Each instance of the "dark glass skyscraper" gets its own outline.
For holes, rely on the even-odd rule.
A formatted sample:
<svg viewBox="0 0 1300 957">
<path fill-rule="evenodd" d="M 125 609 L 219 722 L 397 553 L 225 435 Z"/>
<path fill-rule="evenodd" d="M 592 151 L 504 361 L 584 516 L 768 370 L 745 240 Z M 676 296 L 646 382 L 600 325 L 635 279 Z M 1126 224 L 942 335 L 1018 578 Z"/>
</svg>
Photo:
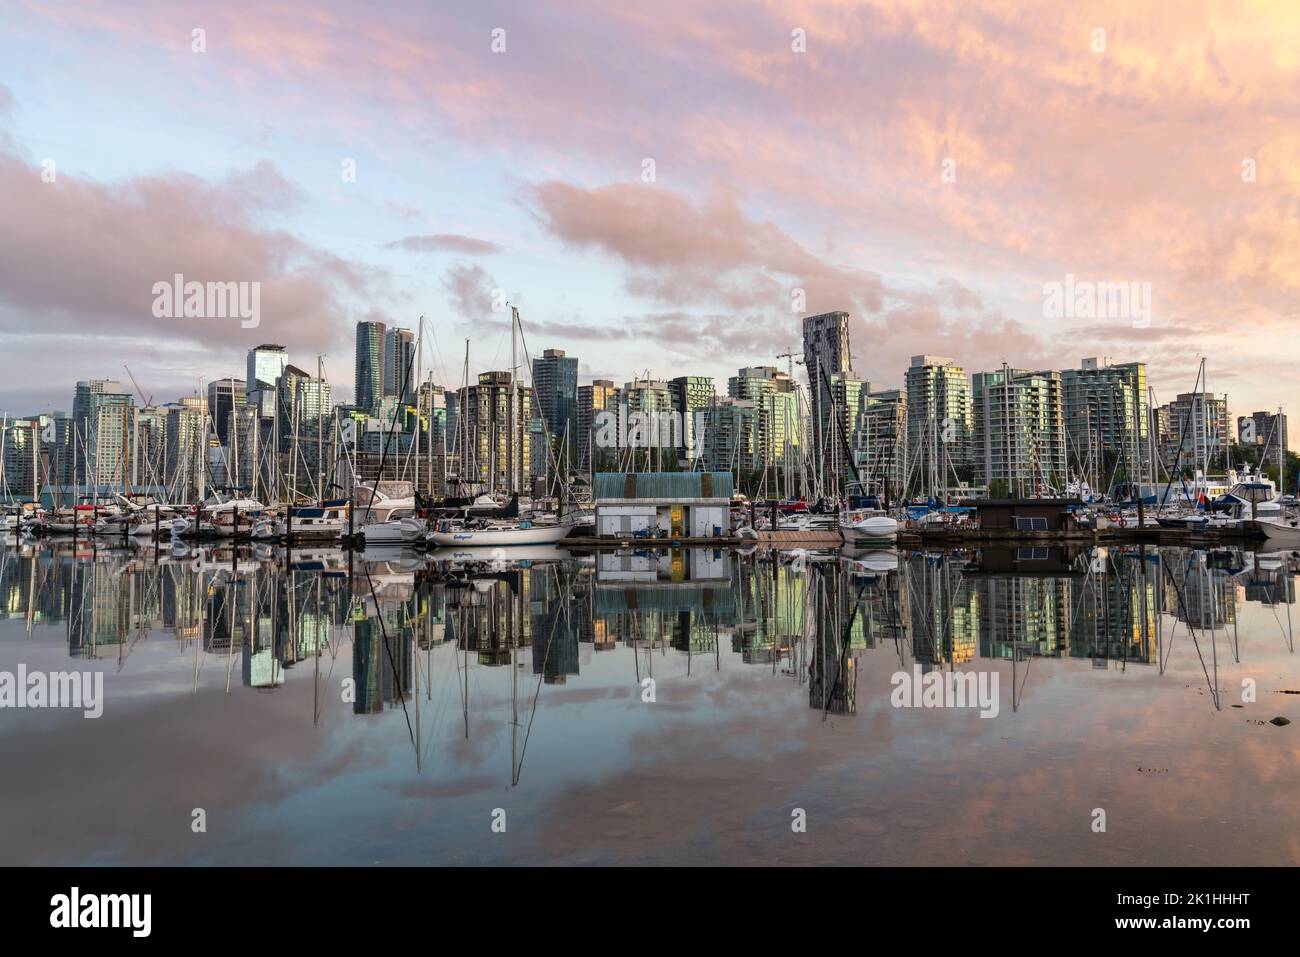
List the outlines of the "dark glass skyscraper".
<svg viewBox="0 0 1300 957">
<path fill-rule="evenodd" d="M 370 414 L 375 415 L 384 393 L 385 324 L 381 322 L 364 321 L 358 323 L 356 329 L 355 373 L 355 405 Z"/>
<path fill-rule="evenodd" d="M 532 377 L 538 406 L 552 438 L 558 449 L 560 441 L 566 441 L 566 459 L 571 462 L 576 459 L 577 429 L 577 375 L 578 361 L 576 357 L 568 357 L 561 349 L 546 349 L 542 356 L 533 359 Z"/>
<path fill-rule="evenodd" d="M 387 329 L 385 341 L 383 395 L 388 396 L 405 396 L 405 403 L 413 405 L 415 394 L 415 336 L 410 330 L 397 328 Z"/>
</svg>

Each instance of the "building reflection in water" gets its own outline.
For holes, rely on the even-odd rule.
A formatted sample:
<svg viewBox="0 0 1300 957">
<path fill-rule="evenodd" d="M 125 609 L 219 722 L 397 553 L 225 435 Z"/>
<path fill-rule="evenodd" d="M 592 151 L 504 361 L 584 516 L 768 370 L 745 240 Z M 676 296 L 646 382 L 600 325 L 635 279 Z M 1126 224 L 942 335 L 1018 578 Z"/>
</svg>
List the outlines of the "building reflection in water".
<svg viewBox="0 0 1300 957">
<path fill-rule="evenodd" d="M 657 660 L 669 654 L 685 658 L 685 672 L 740 664 L 807 686 L 809 707 L 830 716 L 855 714 L 862 655 L 887 654 L 899 668 L 960 669 L 980 660 L 1087 659 L 1098 669 L 1161 663 L 1162 640 L 1175 626 L 1214 638 L 1234 630 L 1242 601 L 1284 608 L 1287 641 L 1295 589 L 1290 559 L 1235 550 L 1030 548 L 937 554 L 880 552 L 863 555 L 745 554 L 713 549 L 603 552 L 586 561 L 538 561 L 455 567 L 412 555 L 385 561 L 355 561 L 349 578 L 346 552 L 331 549 L 313 559 L 287 562 L 282 552 L 221 549 L 183 553 L 102 551 L 55 542 L 0 549 L 0 618 L 24 621 L 28 629 L 63 623 L 70 658 L 119 658 L 124 668 L 139 641 L 172 640 L 195 652 L 196 688 L 201 655 L 223 660 L 229 677 L 264 692 L 283 685 L 293 668 L 350 650 L 354 713 L 365 715 L 405 706 L 422 685 L 420 657 L 446 644 L 455 648 L 460 670 L 511 668 L 513 686 L 522 668 L 542 686 L 580 681 L 587 654 L 626 651 L 629 681 L 653 677 Z"/>
</svg>

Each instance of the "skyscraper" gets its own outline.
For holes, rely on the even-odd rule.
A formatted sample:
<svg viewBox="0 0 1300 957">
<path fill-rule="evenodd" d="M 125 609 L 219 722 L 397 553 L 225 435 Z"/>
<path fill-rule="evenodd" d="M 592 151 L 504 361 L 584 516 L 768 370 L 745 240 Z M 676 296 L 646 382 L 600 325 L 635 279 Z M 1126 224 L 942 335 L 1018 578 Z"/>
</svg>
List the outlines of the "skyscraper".
<svg viewBox="0 0 1300 957">
<path fill-rule="evenodd" d="M 837 455 L 841 446 L 829 416 L 830 404 L 829 381 L 832 376 L 853 376 L 849 337 L 849 314 L 843 310 L 806 317 L 803 321 L 803 346 L 805 366 L 809 381 L 809 392 L 813 430 L 812 443 L 816 470 L 832 466 L 832 461 L 828 461 L 828 455 Z M 839 470 L 832 468 L 832 475 Z"/>
<path fill-rule="evenodd" d="M 483 484 L 495 490 L 528 492 L 528 475 L 533 463 L 531 420 L 532 397 L 530 388 L 519 386 L 511 388 L 511 373 L 506 370 L 480 373 L 476 385 L 460 388 L 457 413 L 463 441 L 459 446 L 459 475 L 462 482 Z"/>
<path fill-rule="evenodd" d="M 702 435 L 698 437 L 704 471 L 734 471 L 743 478 L 762 469 L 759 441 L 760 412 L 755 401 L 728 396 L 717 400 L 704 410 L 702 421 Z"/>
<path fill-rule="evenodd" d="M 713 403 L 715 396 L 713 378 L 704 376 L 680 376 L 669 381 L 672 409 L 681 416 L 682 426 L 683 447 L 688 457 L 696 455 L 697 438 L 696 429 L 702 422 L 703 411 Z"/>
<path fill-rule="evenodd" d="M 404 401 L 409 404 L 414 402 L 415 350 L 415 335 L 409 329 L 391 328 L 385 334 L 383 360 L 383 396 L 404 396 Z"/>
<path fill-rule="evenodd" d="M 1231 440 L 1227 396 L 1201 392 L 1179 394 L 1166 408 L 1164 419 L 1167 430 L 1160 438 L 1163 467 L 1174 474 L 1194 474 L 1197 470 L 1208 476 L 1211 469 L 1222 466 Z"/>
<path fill-rule="evenodd" d="M 869 391 L 863 399 L 857 427 L 850 440 L 861 477 L 868 492 L 888 493 L 891 502 L 903 493 L 907 456 L 907 401 L 905 393 L 901 389 Z"/>
<path fill-rule="evenodd" d="M 249 351 L 247 355 L 247 367 L 245 385 L 245 394 L 250 394 L 263 389 L 273 388 L 288 362 L 287 352 L 284 346 L 276 344 L 262 344 Z"/>
<path fill-rule="evenodd" d="M 87 380 L 76 383 L 73 407 L 74 428 L 77 435 L 78 479 L 84 485 L 119 485 L 129 482 L 130 435 L 132 396 L 116 380 Z"/>
<path fill-rule="evenodd" d="M 565 447 L 565 460 L 571 462 L 578 458 L 575 454 L 577 439 L 577 357 L 568 357 L 562 349 L 546 349 L 541 357 L 534 357 L 532 365 L 532 377 L 537 403 L 555 448 Z"/>
<path fill-rule="evenodd" d="M 206 484 L 204 472 L 207 465 L 207 447 L 203 440 L 207 432 L 206 419 L 208 410 L 205 399 L 197 396 L 188 396 L 165 406 L 165 436 L 166 460 L 164 464 L 164 476 L 166 484 L 179 489 L 186 499 Z"/>
<path fill-rule="evenodd" d="M 244 405 L 246 396 L 246 381 L 233 378 L 224 378 L 208 383 L 208 410 L 213 422 L 213 427 L 223 448 L 229 444 L 232 415 L 235 409 Z"/>
<path fill-rule="evenodd" d="M 800 413 L 796 386 L 787 373 L 771 366 L 744 367 L 728 380 L 728 394 L 731 398 L 752 402 L 754 407 L 755 455 L 759 463 L 757 468 L 773 468 L 786 463 L 788 453 L 792 460 L 796 458 L 799 445 Z"/>
<path fill-rule="evenodd" d="M 577 466 L 580 470 L 587 471 L 592 469 L 592 456 L 597 426 L 597 417 L 604 411 L 614 411 L 614 404 L 617 400 L 618 391 L 612 380 L 604 379 L 596 379 L 589 385 L 579 387 L 577 391 L 577 443 L 578 453 Z"/>
<path fill-rule="evenodd" d="M 963 368 L 950 359 L 936 356 L 919 355 L 912 357 L 910 366 L 905 375 L 908 423 L 908 449 L 913 461 L 910 473 L 920 476 L 921 491 L 932 494 L 968 479 L 971 465 L 972 409 L 970 382 Z"/>
<path fill-rule="evenodd" d="M 973 454 L 975 480 L 984 484 L 1001 482 L 1006 494 L 1018 497 L 1030 497 L 1064 489 L 1067 478 L 1066 453 L 1061 377 L 1060 373 L 1051 371 L 1035 372 L 1010 369 L 974 374 L 973 379 Z"/>
<path fill-rule="evenodd" d="M 1140 362 L 1114 363 L 1108 358 L 1083 358 L 1080 369 L 1062 370 L 1064 425 L 1067 433 L 1069 462 L 1075 471 L 1088 475 L 1092 484 L 1105 486 L 1120 467 L 1130 479 L 1137 478 L 1144 483 L 1153 481 L 1150 422 L 1152 417 L 1147 387 L 1146 365 Z"/>
<path fill-rule="evenodd" d="M 355 374 L 355 407 L 374 415 L 384 394 L 385 323 L 373 321 L 362 321 L 356 327 Z"/>
</svg>

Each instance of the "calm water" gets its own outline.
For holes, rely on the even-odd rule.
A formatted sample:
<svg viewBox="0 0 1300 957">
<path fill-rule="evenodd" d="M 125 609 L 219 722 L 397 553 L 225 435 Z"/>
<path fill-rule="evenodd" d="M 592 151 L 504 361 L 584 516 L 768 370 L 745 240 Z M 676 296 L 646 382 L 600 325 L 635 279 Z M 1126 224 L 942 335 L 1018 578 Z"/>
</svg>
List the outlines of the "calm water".
<svg viewBox="0 0 1300 957">
<path fill-rule="evenodd" d="M 713 863 L 960 864 L 1300 864 L 1300 694 L 1294 636 L 1295 564 L 1287 556 L 1171 549 L 858 555 L 854 561 L 797 554 L 771 558 L 710 551 L 621 554 L 582 559 L 542 550 L 523 563 L 453 561 L 394 552 L 349 565 L 343 552 L 239 551 L 100 551 L 55 544 L 0 547 L 0 671 L 102 671 L 105 710 L 95 721 L 72 709 L 0 709 L 0 863 L 371 864 Z M 891 704 L 894 673 L 965 672 L 997 688 L 996 718 L 970 707 L 906 708 Z M 195 808 L 206 815 L 206 832 L 193 831 Z M 1255 701 L 1243 700 L 1243 680 L 1254 679 Z"/>
</svg>

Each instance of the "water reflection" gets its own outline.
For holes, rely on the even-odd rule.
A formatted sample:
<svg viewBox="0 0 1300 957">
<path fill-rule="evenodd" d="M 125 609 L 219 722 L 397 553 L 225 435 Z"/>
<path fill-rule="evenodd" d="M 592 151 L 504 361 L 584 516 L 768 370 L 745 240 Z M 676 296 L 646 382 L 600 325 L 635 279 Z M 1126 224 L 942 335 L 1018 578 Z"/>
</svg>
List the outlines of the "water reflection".
<svg viewBox="0 0 1300 957">
<path fill-rule="evenodd" d="M 187 795 L 188 777 L 238 779 L 234 793 L 282 809 L 276 826 L 296 835 L 305 785 L 287 786 L 279 771 L 259 782 L 256 761 L 296 762 L 302 775 L 349 781 L 354 789 L 315 804 L 317 814 L 363 815 L 339 828 L 381 846 L 392 814 L 415 813 L 382 797 L 421 780 L 445 801 L 508 791 L 545 807 L 570 845 L 536 852 L 541 862 L 594 842 L 581 828 L 593 817 L 619 819 L 607 833 L 632 833 L 617 815 L 662 778 L 676 783 L 660 799 L 687 802 L 706 815 L 718 792 L 743 805 L 755 774 L 784 793 L 845 795 L 846 808 L 872 792 L 877 809 L 950 802 L 985 822 L 996 818 L 1006 780 L 1031 786 L 1042 769 L 1059 761 L 1074 790 L 1110 780 L 1115 751 L 1180 750 L 1193 769 L 1180 800 L 1215 795 L 1270 808 L 1300 776 L 1286 737 L 1241 740 L 1230 733 L 1276 714 L 1296 685 L 1291 614 L 1297 558 L 1232 550 L 1143 549 L 741 554 L 723 550 L 606 552 L 584 558 L 550 548 L 510 562 L 493 555 L 280 549 L 105 550 L 50 542 L 0 549 L 0 667 L 104 669 L 107 707 L 101 722 L 64 721 L 51 713 L 7 713 L 0 741 L 30 779 L 48 781 L 83 762 L 105 762 L 100 782 L 150 759 L 149 782 L 174 761 L 190 770 L 144 792 L 126 783 L 112 806 L 152 808 L 176 791 L 182 818 L 199 800 Z M 890 711 L 889 675 L 920 670 L 999 672 L 1003 713 L 1023 716 L 1016 725 Z M 0 810 L 10 817 L 0 836 L 14 847 L 70 840 L 55 784 Z M 493 854 L 471 837 L 482 808 L 469 802 L 417 821 L 432 846 Z M 1235 723 L 1203 719 L 1240 707 L 1236 681 L 1244 676 L 1272 677 L 1264 714 L 1232 710 Z M 1171 804 L 1167 778 L 1142 781 L 1128 798 L 1131 815 Z M 31 755 L 15 729 L 39 727 L 60 735 L 54 764 Z M 845 813 L 847 847 L 878 826 Z M 1123 727 L 1100 752 L 1089 749 L 1098 728 Z M 235 863 L 270 853 L 252 835 Z M 731 850 L 744 859 L 747 832 L 737 824 Z M 817 859 L 838 859 L 842 845 L 831 840 Z M 84 847 L 98 848 L 100 835 L 88 821 Z M 995 847 L 997 860 L 1019 860 L 1016 848 Z M 169 848 L 167 860 L 191 860 L 189 848 Z M 713 783 L 697 796 L 687 782 L 703 776 Z M 1231 790 L 1238 779 L 1257 782 L 1248 796 Z M 979 790 L 994 759 L 998 775 Z"/>
<path fill-rule="evenodd" d="M 545 686 L 581 680 L 582 645 L 596 654 L 626 650 L 629 681 L 653 678 L 656 658 L 671 652 L 686 657 L 686 670 L 722 667 L 725 647 L 745 666 L 762 667 L 807 687 L 809 706 L 829 714 L 854 714 L 859 656 L 882 648 L 904 668 L 959 669 L 981 659 L 1082 658 L 1098 669 L 1153 665 L 1162 670 L 1180 632 L 1212 660 L 1222 644 L 1239 661 L 1234 635 L 1240 602 L 1255 602 L 1286 613 L 1279 623 L 1291 651 L 1290 606 L 1295 602 L 1295 557 L 1226 549 L 1208 552 L 1174 548 L 1046 549 L 896 555 L 737 554 L 720 550 L 605 552 L 579 562 L 558 549 L 520 561 L 395 554 L 350 556 L 338 550 L 212 549 L 170 552 L 96 551 L 53 543 L 0 551 L 0 614 L 32 628 L 64 625 L 69 658 L 114 659 L 124 671 L 138 642 L 163 635 L 193 652 L 195 673 L 211 658 L 247 688 L 274 692 L 292 670 L 350 653 L 357 716 L 404 706 L 422 683 L 420 656 L 448 643 L 461 655 L 459 668 L 526 669 Z"/>
</svg>

